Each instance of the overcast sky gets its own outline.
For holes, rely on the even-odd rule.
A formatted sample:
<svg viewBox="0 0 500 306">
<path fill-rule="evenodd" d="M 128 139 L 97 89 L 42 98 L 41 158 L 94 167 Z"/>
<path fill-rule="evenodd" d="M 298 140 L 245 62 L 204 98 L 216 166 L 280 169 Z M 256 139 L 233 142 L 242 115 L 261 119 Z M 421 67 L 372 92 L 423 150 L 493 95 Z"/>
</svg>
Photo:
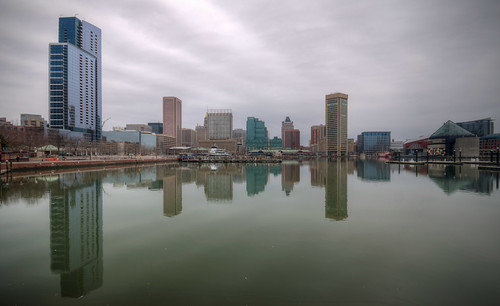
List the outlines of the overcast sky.
<svg viewBox="0 0 500 306">
<path fill-rule="evenodd" d="M 290 0 L 286 1 L 250 0 L 195 1 L 69 0 L 2 0 L 0 6 L 0 116 L 18 122 L 20 113 L 41 113 L 47 120 L 48 100 L 48 44 L 58 40 L 58 17 L 76 15 L 102 29 L 103 119 L 112 118 L 104 125 L 104 130 L 130 123 L 162 122 L 162 96 L 176 96 L 183 101 L 183 128 L 194 128 L 197 123 L 202 124 L 206 109 L 233 109 L 234 128 L 245 128 L 246 117 L 253 116 L 265 121 L 271 136 L 280 136 L 281 121 L 288 115 L 301 131 L 301 143 L 306 145 L 310 137 L 310 126 L 325 122 L 325 94 L 341 91 L 349 95 L 349 137 L 354 138 L 363 131 L 389 130 L 397 141 L 433 133 L 448 119 L 456 122 L 491 117 L 498 120 L 500 116 L 500 1 L 342 1 Z"/>
</svg>

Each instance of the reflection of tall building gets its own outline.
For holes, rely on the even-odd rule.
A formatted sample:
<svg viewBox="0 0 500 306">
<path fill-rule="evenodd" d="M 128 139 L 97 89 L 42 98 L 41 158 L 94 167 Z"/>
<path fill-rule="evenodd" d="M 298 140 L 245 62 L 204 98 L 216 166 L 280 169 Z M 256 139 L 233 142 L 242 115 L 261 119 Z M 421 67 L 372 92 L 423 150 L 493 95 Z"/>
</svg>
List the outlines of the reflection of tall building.
<svg viewBox="0 0 500 306">
<path fill-rule="evenodd" d="M 290 193 L 293 189 L 294 184 L 298 182 L 300 182 L 300 164 L 296 163 L 285 163 L 283 164 L 282 165 L 282 190 L 285 191 L 285 192 L 288 197 Z"/>
<path fill-rule="evenodd" d="M 248 196 L 252 196 L 264 191 L 266 185 L 268 180 L 268 176 L 269 170 L 266 165 L 246 165 L 246 188 Z"/>
<path fill-rule="evenodd" d="M 269 168 L 269 172 L 275 176 L 277 176 L 281 174 L 282 174 L 282 165 L 270 165 Z"/>
<path fill-rule="evenodd" d="M 246 168 L 239 164 L 236 164 L 234 173 L 232 175 L 233 179 L 233 183 L 237 184 L 239 183 L 241 184 L 246 182 Z"/>
<path fill-rule="evenodd" d="M 309 171 L 310 169 L 311 179 L 311 186 L 320 187 L 324 187 L 326 184 L 326 169 L 328 161 L 324 158 L 320 159 L 316 159 L 311 161 Z"/>
<path fill-rule="evenodd" d="M 182 212 L 182 170 L 174 168 L 167 169 L 163 178 L 163 182 L 164 212 L 164 216 L 172 217 L 178 215 Z"/>
<path fill-rule="evenodd" d="M 458 167 L 450 165 L 428 165 L 428 174 L 432 181 L 438 185 L 446 194 L 451 194 L 459 190 L 479 193 L 490 194 L 494 188 L 494 178 L 492 173 L 479 171 L 480 170 L 470 167 Z"/>
<path fill-rule="evenodd" d="M 390 165 L 380 161 L 376 160 L 357 160 L 356 168 L 357 170 L 357 176 L 364 180 L 381 181 L 390 181 L 391 176 L 390 169 Z"/>
<path fill-rule="evenodd" d="M 207 201 L 212 202 L 228 202 L 232 201 L 233 197 L 233 184 L 232 175 L 225 173 L 209 173 L 206 177 L 204 187 L 204 189 Z"/>
<path fill-rule="evenodd" d="M 338 161 L 328 162 L 327 166 L 325 200 L 325 218 L 340 220 L 346 219 L 348 217 L 347 202 L 347 169 L 345 161 L 337 160 Z"/>
<path fill-rule="evenodd" d="M 194 169 L 190 169 L 185 168 L 181 170 L 182 183 L 191 183 L 195 182 L 196 178 L 196 173 Z"/>
<path fill-rule="evenodd" d="M 102 247 L 103 243 L 102 222 L 102 184 L 99 178 L 92 177 L 93 173 L 74 173 L 59 176 L 60 189 L 51 193 L 50 198 L 50 238 L 51 260 L 51 271 L 61 274 L 61 297 L 81 297 L 102 286 L 103 280 L 103 252 Z"/>
</svg>

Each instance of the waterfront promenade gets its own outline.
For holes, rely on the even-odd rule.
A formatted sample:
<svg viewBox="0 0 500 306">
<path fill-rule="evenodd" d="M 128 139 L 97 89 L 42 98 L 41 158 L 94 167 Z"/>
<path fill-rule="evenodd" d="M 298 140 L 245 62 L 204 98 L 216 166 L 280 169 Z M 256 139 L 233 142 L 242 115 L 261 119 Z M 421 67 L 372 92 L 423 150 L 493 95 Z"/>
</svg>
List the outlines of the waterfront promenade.
<svg viewBox="0 0 500 306">
<path fill-rule="evenodd" d="M 66 159 L 48 158 L 35 159 L 33 160 L 22 162 L 13 161 L 6 163 L 4 160 L 1 164 L 0 172 L 3 174 L 8 171 L 13 172 L 51 170 L 74 168 L 102 167 L 120 165 L 131 165 L 155 163 L 173 162 L 177 162 L 177 156 L 145 156 L 141 157 L 105 156 L 100 156 L 98 157 L 92 157 L 92 159 L 84 159 L 70 158 Z"/>
</svg>

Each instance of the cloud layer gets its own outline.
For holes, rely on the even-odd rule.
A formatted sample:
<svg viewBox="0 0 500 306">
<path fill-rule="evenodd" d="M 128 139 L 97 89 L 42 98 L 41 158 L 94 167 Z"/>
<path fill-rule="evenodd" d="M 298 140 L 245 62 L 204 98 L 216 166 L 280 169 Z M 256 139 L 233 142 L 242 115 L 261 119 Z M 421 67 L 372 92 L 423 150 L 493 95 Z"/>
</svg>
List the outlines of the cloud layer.
<svg viewBox="0 0 500 306">
<path fill-rule="evenodd" d="M 103 118 L 111 117 L 104 129 L 131 123 L 161 122 L 162 96 L 176 96 L 183 100 L 183 126 L 191 128 L 202 121 L 207 108 L 233 109 L 235 127 L 245 128 L 246 117 L 253 116 L 265 120 L 271 136 L 279 136 L 281 123 L 288 114 L 301 131 L 301 140 L 304 145 L 310 139 L 310 125 L 324 123 L 324 96 L 332 92 L 349 93 L 349 138 L 367 130 L 391 130 L 393 138 L 404 139 L 432 133 L 446 120 L 461 121 L 487 117 L 500 118 L 500 17 L 500 3 L 496 1 L 274 1 L 140 1 L 37 1 L 19 0 L 0 3 L 0 82 L 1 116 L 19 120 L 19 113 L 38 113 L 47 118 L 48 43 L 57 41 L 58 17 L 76 15 L 101 28 L 103 40 Z"/>
</svg>

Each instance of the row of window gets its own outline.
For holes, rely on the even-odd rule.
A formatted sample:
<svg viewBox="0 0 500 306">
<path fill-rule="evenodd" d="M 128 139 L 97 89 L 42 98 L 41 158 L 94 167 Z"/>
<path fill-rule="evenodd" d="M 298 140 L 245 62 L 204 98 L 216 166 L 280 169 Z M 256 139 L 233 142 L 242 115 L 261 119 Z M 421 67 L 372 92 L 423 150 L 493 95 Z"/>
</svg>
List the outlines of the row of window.
<svg viewBox="0 0 500 306">
<path fill-rule="evenodd" d="M 50 53 L 63 53 L 63 45 L 50 45 Z"/>
<path fill-rule="evenodd" d="M 50 85 L 50 89 L 52 90 L 56 90 L 59 89 L 61 90 L 65 87 L 62 85 Z"/>
<path fill-rule="evenodd" d="M 63 121 L 61 120 L 51 120 L 50 123 L 51 126 L 61 126 L 63 125 Z"/>
</svg>

